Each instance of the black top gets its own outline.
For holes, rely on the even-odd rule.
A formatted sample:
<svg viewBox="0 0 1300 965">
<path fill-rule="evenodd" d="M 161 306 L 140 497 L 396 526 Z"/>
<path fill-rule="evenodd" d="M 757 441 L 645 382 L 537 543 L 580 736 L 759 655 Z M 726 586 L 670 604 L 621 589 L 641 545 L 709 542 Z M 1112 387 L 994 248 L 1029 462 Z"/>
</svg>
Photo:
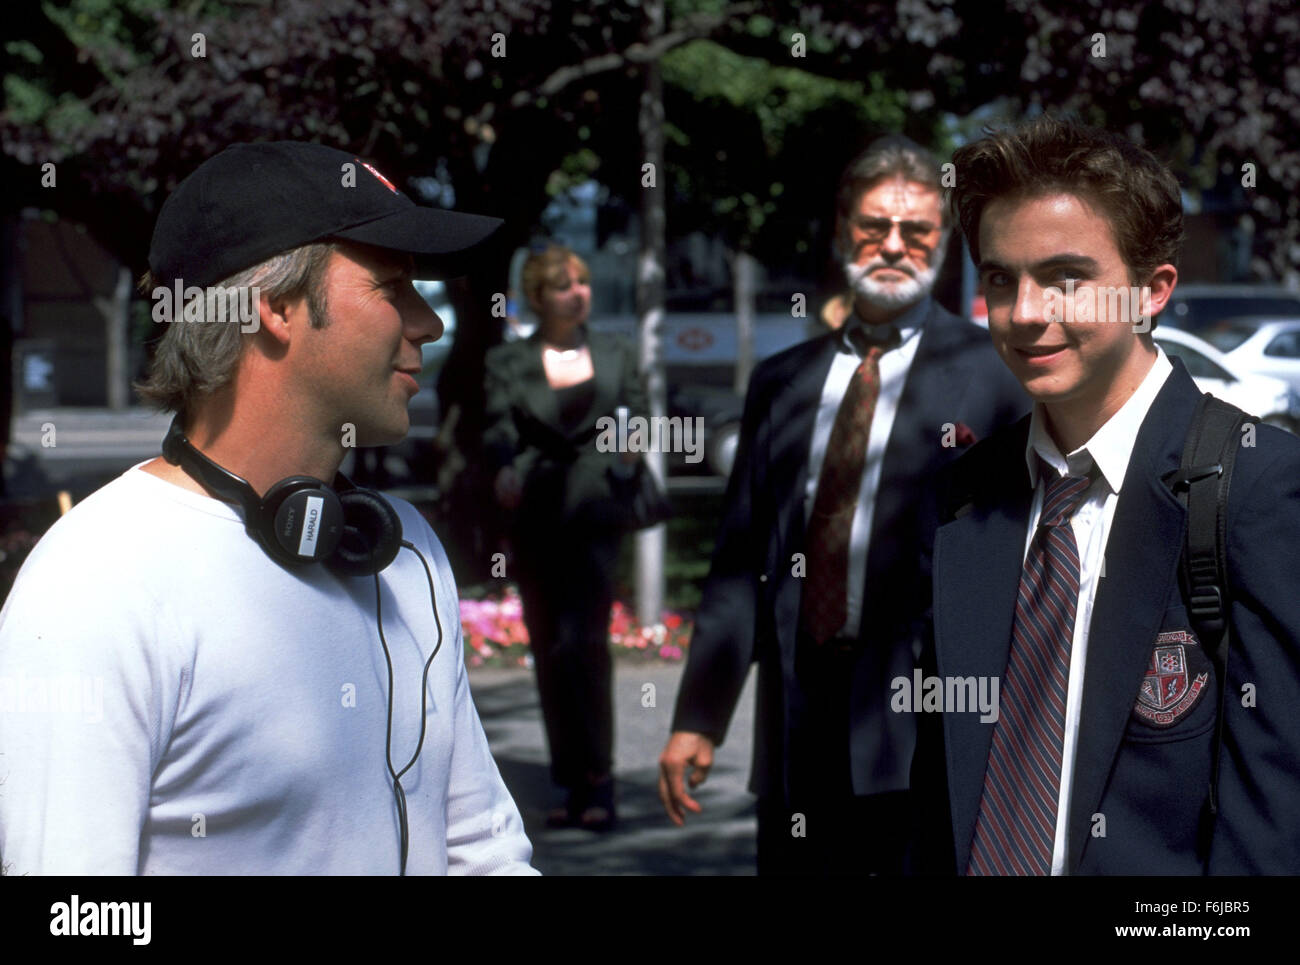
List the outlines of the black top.
<svg viewBox="0 0 1300 965">
<path fill-rule="evenodd" d="M 610 472 L 620 455 L 599 439 L 606 417 L 614 418 L 619 405 L 627 406 L 630 416 L 646 414 L 646 398 L 634 347 L 607 332 L 587 332 L 594 378 L 556 392 L 546 379 L 540 336 L 535 332 L 526 340 L 505 343 L 490 350 L 486 356 L 484 459 L 491 472 L 510 463 L 524 482 L 524 499 L 515 515 L 519 525 L 542 532 L 544 522 L 568 525 L 580 517 L 603 527 L 619 525 L 612 518 L 623 510 L 611 487 Z M 554 538 L 548 529 L 544 538 Z"/>
<path fill-rule="evenodd" d="M 573 433 L 581 426 L 590 409 L 595 397 L 595 381 L 594 376 L 585 380 L 563 388 L 554 389 L 562 424 L 566 432 Z"/>
</svg>

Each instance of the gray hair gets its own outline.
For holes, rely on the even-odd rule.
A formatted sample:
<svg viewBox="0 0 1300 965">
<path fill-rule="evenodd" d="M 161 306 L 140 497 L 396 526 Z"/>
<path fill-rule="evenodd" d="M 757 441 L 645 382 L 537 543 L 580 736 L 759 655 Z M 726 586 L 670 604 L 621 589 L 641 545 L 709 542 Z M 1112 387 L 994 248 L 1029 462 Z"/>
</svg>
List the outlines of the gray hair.
<svg viewBox="0 0 1300 965">
<path fill-rule="evenodd" d="M 898 177 L 923 185 L 937 192 L 941 191 L 941 173 L 939 163 L 933 154 L 907 137 L 894 134 L 876 139 L 844 169 L 837 189 L 836 210 L 840 219 L 848 216 L 855 201 L 863 192 L 882 180 Z"/>
<path fill-rule="evenodd" d="M 186 424 L 193 415 L 194 407 L 201 398 L 225 386 L 232 379 L 246 340 L 242 326 L 230 323 L 239 321 L 239 301 L 253 287 L 272 301 L 306 297 L 311 327 L 322 328 L 328 324 L 328 307 L 323 283 L 330 256 L 339 246 L 337 242 L 319 242 L 286 251 L 218 282 L 184 314 L 200 313 L 198 320 L 182 320 L 180 305 L 173 305 L 173 317 L 157 347 L 147 378 L 133 386 L 146 402 L 163 411 L 175 411 Z M 148 295 L 156 290 L 157 280 L 150 271 L 141 281 L 140 290 Z"/>
</svg>

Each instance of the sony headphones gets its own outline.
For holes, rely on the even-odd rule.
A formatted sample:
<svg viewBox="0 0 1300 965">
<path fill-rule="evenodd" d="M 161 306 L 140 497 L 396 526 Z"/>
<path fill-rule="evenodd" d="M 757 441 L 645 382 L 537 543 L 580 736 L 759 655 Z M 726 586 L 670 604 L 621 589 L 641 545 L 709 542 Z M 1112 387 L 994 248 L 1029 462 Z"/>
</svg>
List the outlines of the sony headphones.
<svg viewBox="0 0 1300 965">
<path fill-rule="evenodd" d="M 189 442 L 176 416 L 163 442 L 163 456 L 172 465 L 179 465 L 217 497 L 243 507 L 246 530 L 276 562 L 289 567 L 323 561 L 329 569 L 341 576 L 377 575 L 394 560 L 403 542 L 400 519 L 391 505 L 376 492 L 356 486 L 341 473 L 336 474 L 333 487 L 311 476 L 297 475 L 278 481 L 261 498 L 247 481 L 214 463 Z"/>
<path fill-rule="evenodd" d="M 410 840 L 406 798 L 400 778 L 416 764 L 424 742 L 427 722 L 428 674 L 444 639 L 431 572 L 427 561 L 413 544 L 402 538 L 401 522 L 394 508 L 378 493 L 357 487 L 339 472 L 332 487 L 310 476 L 296 475 L 277 482 L 261 498 L 247 481 L 217 465 L 194 447 L 182 431 L 179 413 L 173 420 L 162 446 L 165 460 L 182 467 L 220 499 L 243 506 L 246 530 L 278 564 L 293 566 L 321 562 L 341 576 L 372 576 L 375 582 L 377 630 L 388 670 L 388 700 L 385 757 L 393 788 L 400 831 L 400 874 L 405 876 Z M 421 723 L 416 751 L 399 772 L 392 762 L 393 685 L 391 657 L 383 630 L 378 574 L 392 562 L 402 547 L 412 550 L 423 566 L 429 587 L 430 601 L 438 639 L 424 666 L 421 687 Z"/>
</svg>

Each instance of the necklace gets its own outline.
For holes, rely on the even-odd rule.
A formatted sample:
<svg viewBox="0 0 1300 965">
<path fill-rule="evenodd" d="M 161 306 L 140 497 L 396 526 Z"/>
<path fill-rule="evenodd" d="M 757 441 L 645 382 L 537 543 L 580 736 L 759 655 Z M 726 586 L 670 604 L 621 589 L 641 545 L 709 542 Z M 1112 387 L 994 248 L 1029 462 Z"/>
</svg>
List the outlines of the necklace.
<svg viewBox="0 0 1300 965">
<path fill-rule="evenodd" d="M 581 347 L 563 350 L 547 346 L 544 349 L 545 352 L 563 362 L 568 362 L 577 359 L 583 347 Z"/>
</svg>

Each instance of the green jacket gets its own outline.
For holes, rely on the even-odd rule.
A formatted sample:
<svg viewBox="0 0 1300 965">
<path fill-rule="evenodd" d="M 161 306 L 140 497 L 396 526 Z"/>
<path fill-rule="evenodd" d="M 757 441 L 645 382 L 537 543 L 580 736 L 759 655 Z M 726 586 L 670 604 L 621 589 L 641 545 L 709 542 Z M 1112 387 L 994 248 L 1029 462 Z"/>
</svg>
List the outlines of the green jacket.
<svg viewBox="0 0 1300 965">
<path fill-rule="evenodd" d="M 611 492 L 610 471 L 620 458 L 616 451 L 601 451 L 596 442 L 602 417 L 616 418 L 617 407 L 626 406 L 630 415 L 646 415 L 646 397 L 633 346 L 613 335 L 587 331 L 595 381 L 594 399 L 588 413 L 571 432 L 563 427 L 555 392 L 546 381 L 540 336 L 536 333 L 524 340 L 505 343 L 490 350 L 486 358 L 486 427 L 483 447 L 493 478 L 501 467 L 512 463 L 523 482 L 523 499 L 517 514 L 517 522 L 527 529 L 543 529 L 555 524 L 582 521 L 599 525 L 614 523 L 623 509 Z"/>
</svg>

